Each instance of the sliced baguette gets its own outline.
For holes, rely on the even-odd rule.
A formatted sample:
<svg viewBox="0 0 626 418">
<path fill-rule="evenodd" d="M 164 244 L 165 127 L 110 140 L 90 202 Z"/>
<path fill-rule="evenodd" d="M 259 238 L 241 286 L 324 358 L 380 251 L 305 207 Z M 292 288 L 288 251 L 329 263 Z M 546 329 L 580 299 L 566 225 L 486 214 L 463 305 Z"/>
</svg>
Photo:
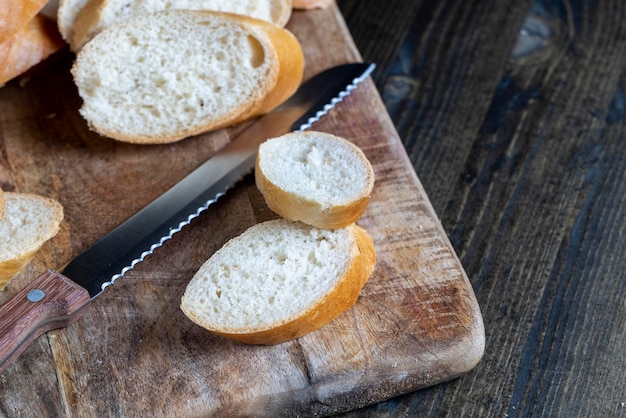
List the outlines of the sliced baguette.
<svg viewBox="0 0 626 418">
<path fill-rule="evenodd" d="M 299 221 L 322 228 L 341 228 L 357 221 L 366 209 L 374 187 L 374 172 L 370 163 L 359 147 L 344 139 L 324 132 L 306 131 L 290 133 L 277 138 L 269 139 L 260 146 L 256 162 L 255 181 L 269 208 L 284 218 Z"/>
<path fill-rule="evenodd" d="M 52 199 L 33 194 L 9 192 L 5 192 L 5 214 L 0 220 L 0 290 L 4 290 L 7 284 L 28 264 L 43 245 L 47 241 L 57 234 L 61 222 L 63 218 L 63 208 L 59 203 Z"/>
<path fill-rule="evenodd" d="M 83 102 L 80 112 L 92 129 L 102 135 L 122 141 L 136 143 L 165 143 L 177 141 L 191 135 L 224 127 L 270 111 L 293 94 L 302 80 L 304 57 L 299 42 L 289 31 L 267 22 L 239 15 L 217 12 L 181 10 L 168 10 L 142 16 L 135 16 L 104 30 L 80 51 L 72 69 L 73 76 Z"/>
<path fill-rule="evenodd" d="M 73 36 L 70 41 L 72 51 L 78 51 L 97 34 L 107 27 L 136 15 L 143 15 L 170 9 L 208 10 L 240 14 L 267 21 L 284 28 L 291 15 L 292 7 L 292 0 L 240 0 L 236 1 L 228 0 L 135 0 L 131 2 L 127 0 L 91 0 L 76 17 L 73 27 Z"/>
<path fill-rule="evenodd" d="M 0 5 L 0 44 L 24 28 L 40 11 L 45 5 L 48 0 L 3 0 Z"/>
<path fill-rule="evenodd" d="M 65 46 L 65 43 L 58 32 L 56 24 L 53 20 L 42 14 L 38 14 L 17 32 L 0 43 L 0 85 L 22 74 Z"/>
<path fill-rule="evenodd" d="M 74 28 L 75 22 L 78 16 L 91 0 L 59 0 L 59 2 L 56 17 L 58 28 L 63 38 L 68 44 L 71 43 L 74 37 Z"/>
<path fill-rule="evenodd" d="M 372 239 L 365 230 L 356 225 L 334 230 L 321 229 L 283 219 L 277 219 L 255 225 L 227 243 L 203 264 L 188 285 L 181 300 L 181 308 L 189 319 L 211 332 L 248 344 L 276 344 L 300 337 L 322 327 L 354 305 L 362 288 L 374 269 L 376 256 Z"/>
</svg>

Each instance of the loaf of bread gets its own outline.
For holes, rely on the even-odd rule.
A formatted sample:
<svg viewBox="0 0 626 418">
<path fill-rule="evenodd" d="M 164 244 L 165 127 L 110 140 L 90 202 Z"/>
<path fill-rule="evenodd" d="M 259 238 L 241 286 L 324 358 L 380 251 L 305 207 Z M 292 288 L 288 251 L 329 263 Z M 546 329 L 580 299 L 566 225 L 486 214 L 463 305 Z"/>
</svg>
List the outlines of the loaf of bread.
<svg viewBox="0 0 626 418">
<path fill-rule="evenodd" d="M 252 344 L 276 344 L 297 338 L 322 327 L 354 305 L 362 288 L 374 269 L 376 256 L 372 239 L 362 227 L 354 225 L 334 230 L 320 229 L 299 222 L 277 219 L 255 225 L 227 243 L 202 265 L 188 285 L 181 300 L 181 308 L 187 317 L 209 331 L 242 342 Z"/>
<path fill-rule="evenodd" d="M 136 15 L 143 15 L 163 10 L 174 9 L 208 10 L 241 14 L 273 23 L 283 28 L 291 16 L 292 8 L 292 0 L 240 0 L 236 1 L 226 0 L 135 0 L 131 2 L 127 0 L 90 0 L 82 9 L 76 17 L 72 27 L 73 33 L 72 37 L 68 40 L 73 51 L 77 51 L 97 34 L 107 27 Z"/>
<path fill-rule="evenodd" d="M 261 144 L 257 157 L 255 172 L 255 181 L 269 208 L 284 218 L 299 221 L 322 228 L 341 228 L 357 221 L 367 208 L 374 186 L 374 172 L 370 163 L 360 148 L 345 139 L 327 133 L 312 131 L 290 133 L 277 138 L 272 138 Z"/>
<path fill-rule="evenodd" d="M 65 43 L 58 32 L 56 24 L 53 20 L 41 14 L 37 14 L 17 32 L 6 38 L 0 45 L 0 85 L 22 74 L 65 46 Z"/>
<path fill-rule="evenodd" d="M 24 28 L 39 12 L 46 4 L 47 0 L 2 0 L 0 7 L 0 44 Z"/>
<path fill-rule="evenodd" d="M 63 208 L 57 201 L 48 198 L 33 194 L 9 192 L 4 192 L 5 206 L 4 215 L 0 220 L 0 291 L 4 289 L 14 276 L 18 273 L 28 264 L 43 245 L 47 241 L 57 234 L 61 222 L 63 218 Z"/>
<path fill-rule="evenodd" d="M 102 31 L 78 53 L 72 72 L 83 103 L 80 112 L 92 129 L 102 135 L 122 141 L 136 143 L 167 143 L 177 141 L 188 136 L 224 127 L 268 112 L 292 95 L 301 83 L 304 66 L 304 56 L 299 42 L 291 32 L 267 22 L 239 15 L 217 12 L 182 10 L 169 10 L 133 17 Z"/>
</svg>

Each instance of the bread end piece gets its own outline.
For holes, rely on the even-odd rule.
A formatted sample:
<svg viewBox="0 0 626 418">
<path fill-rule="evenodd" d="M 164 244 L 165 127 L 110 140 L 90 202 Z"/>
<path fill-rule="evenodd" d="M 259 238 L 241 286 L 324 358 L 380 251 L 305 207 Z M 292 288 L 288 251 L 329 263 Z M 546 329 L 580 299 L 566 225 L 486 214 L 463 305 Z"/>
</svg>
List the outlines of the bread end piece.
<svg viewBox="0 0 626 418">
<path fill-rule="evenodd" d="M 5 214 L 0 220 L 0 291 L 4 289 L 19 272 L 28 265 L 43 245 L 57 233 L 64 216 L 61 204 L 52 199 L 34 194 L 25 193 L 5 192 Z"/>
<path fill-rule="evenodd" d="M 350 225 L 344 229 L 351 237 L 349 256 L 341 273 L 336 277 L 329 278 L 332 284 L 328 291 L 320 297 L 310 301 L 306 308 L 294 315 L 276 320 L 269 325 L 265 324 L 258 326 L 251 324 L 236 329 L 226 326 L 217 326 L 211 318 L 207 320 L 206 312 L 198 314 L 198 306 L 194 301 L 198 295 L 191 297 L 199 288 L 198 282 L 194 283 L 201 272 L 202 267 L 189 284 L 182 299 L 181 308 L 187 317 L 197 324 L 215 334 L 247 344 L 266 345 L 273 345 L 296 339 L 321 328 L 352 307 L 358 299 L 361 290 L 374 270 L 376 262 L 376 253 L 372 237 L 364 229 L 356 225 Z M 279 225 L 301 225 L 305 228 L 314 228 L 303 224 L 282 219 L 267 222 L 263 224 L 275 223 Z M 259 262 L 262 266 L 263 260 L 245 260 L 246 263 Z M 237 265 L 225 266 L 230 269 L 238 269 Z M 254 241 L 247 240 L 246 244 L 255 245 Z M 262 276 L 263 269 L 258 269 L 258 276 Z M 288 297 L 296 297 L 297 295 L 290 293 Z M 275 310 L 280 311 L 282 306 L 277 306 Z"/>
<path fill-rule="evenodd" d="M 322 228 L 341 228 L 358 221 L 368 206 L 374 186 L 375 177 L 373 169 L 363 152 L 355 145 L 343 138 L 321 132 L 308 131 L 304 132 L 293 132 L 267 141 L 260 146 L 255 167 L 255 182 L 270 209 L 284 218 L 305 223 Z"/>
</svg>

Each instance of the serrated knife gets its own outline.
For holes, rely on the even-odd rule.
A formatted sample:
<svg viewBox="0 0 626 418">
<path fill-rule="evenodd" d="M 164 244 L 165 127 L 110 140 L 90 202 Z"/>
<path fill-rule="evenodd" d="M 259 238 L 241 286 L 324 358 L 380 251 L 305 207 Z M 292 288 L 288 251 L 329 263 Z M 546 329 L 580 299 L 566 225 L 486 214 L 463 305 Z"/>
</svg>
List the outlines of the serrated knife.
<svg viewBox="0 0 626 418">
<path fill-rule="evenodd" d="M 374 64 L 354 63 L 333 67 L 320 73 L 304 83 L 292 97 L 276 109 L 256 121 L 235 139 L 170 189 L 72 260 L 61 272 L 48 270 L 0 307 L 0 374 L 34 340 L 46 331 L 67 326 L 77 318 L 93 299 L 164 243 L 207 208 L 245 176 L 253 171 L 258 147 L 264 140 L 290 132 L 308 129 L 346 96 L 374 70 Z"/>
</svg>

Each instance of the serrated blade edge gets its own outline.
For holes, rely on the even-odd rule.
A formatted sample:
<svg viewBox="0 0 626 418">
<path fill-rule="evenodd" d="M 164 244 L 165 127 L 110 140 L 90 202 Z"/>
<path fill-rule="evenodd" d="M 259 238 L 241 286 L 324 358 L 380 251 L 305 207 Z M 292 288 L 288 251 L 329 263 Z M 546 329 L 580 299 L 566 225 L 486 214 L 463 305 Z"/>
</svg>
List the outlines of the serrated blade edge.
<svg viewBox="0 0 626 418">
<path fill-rule="evenodd" d="M 131 270 L 207 209 L 253 170 L 258 145 L 266 139 L 292 131 L 302 131 L 310 128 L 312 124 L 318 121 L 353 91 L 374 69 L 376 65 L 360 63 L 334 67 L 319 74 L 306 83 L 282 106 L 259 119 L 221 150 L 154 201 L 79 255 L 63 269 L 62 273 L 86 289 L 92 299 Z M 352 73 L 356 74 L 346 81 L 335 72 L 345 76 Z M 322 88 L 323 94 L 315 90 Z M 160 232 L 167 227 L 167 233 Z M 326 94 L 331 99 L 323 99 Z M 197 188 L 203 191 L 196 194 Z M 153 229 L 153 223 L 159 224 Z M 207 178 L 211 179 L 207 186 Z M 339 87 L 333 90 L 333 85 Z"/>
</svg>

